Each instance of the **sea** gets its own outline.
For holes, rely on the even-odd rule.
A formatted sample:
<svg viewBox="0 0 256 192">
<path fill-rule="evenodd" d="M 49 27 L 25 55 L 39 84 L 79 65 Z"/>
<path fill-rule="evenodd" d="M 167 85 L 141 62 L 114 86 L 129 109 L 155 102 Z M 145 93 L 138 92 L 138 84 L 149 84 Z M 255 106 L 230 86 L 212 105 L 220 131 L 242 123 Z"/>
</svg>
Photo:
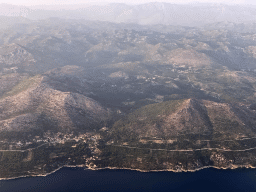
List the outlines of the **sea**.
<svg viewBox="0 0 256 192">
<path fill-rule="evenodd" d="M 96 192 L 126 192 L 130 191 L 143 192 L 156 192 L 161 191 L 176 192 L 189 192 L 193 191 L 200 192 L 219 192 L 223 191 L 228 192 L 256 192 L 256 169 L 241 168 L 233 170 L 221 170 L 213 168 L 208 168 L 193 172 L 181 172 L 177 173 L 171 172 L 142 172 L 130 170 L 116 170 L 112 169 L 96 170 L 86 170 L 83 168 L 71 168 L 65 167 L 45 177 L 41 176 L 35 177 L 27 177 L 8 180 L 0 180 L 0 192 L 85 192 L 89 191 Z"/>
</svg>

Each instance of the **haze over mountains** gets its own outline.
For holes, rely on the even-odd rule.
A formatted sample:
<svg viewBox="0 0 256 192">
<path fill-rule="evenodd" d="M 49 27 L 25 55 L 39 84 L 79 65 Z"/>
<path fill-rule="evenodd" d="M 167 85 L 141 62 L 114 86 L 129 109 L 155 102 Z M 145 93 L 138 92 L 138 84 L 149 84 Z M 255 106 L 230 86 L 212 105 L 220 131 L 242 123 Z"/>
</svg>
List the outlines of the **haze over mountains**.
<svg viewBox="0 0 256 192">
<path fill-rule="evenodd" d="M 0 177 L 45 174 L 65 165 L 78 165 L 90 167 L 108 167 L 129 168 L 145 170 L 193 170 L 209 166 L 227 168 L 256 166 L 255 158 L 256 118 L 256 25 L 254 21 L 254 8 L 223 5 L 177 5 L 162 3 L 150 3 L 141 5 L 112 4 L 104 6 L 85 7 L 80 10 L 56 11 L 33 10 L 26 7 L 13 7 L 9 5 L 1 5 L 9 9 L 8 16 L 1 16 L 0 45 Z M 201 13 L 204 17 L 195 22 Z"/>
<path fill-rule="evenodd" d="M 54 123 L 52 131 L 79 129 L 92 130 L 96 127 L 118 119 L 120 114 L 125 115 L 144 105 L 176 99 L 192 98 L 203 99 L 221 102 L 242 102 L 247 105 L 254 103 L 256 99 L 255 90 L 255 38 L 256 28 L 254 23 L 244 24 L 239 24 L 228 22 L 220 22 L 199 28 L 193 27 L 189 28 L 180 26 L 120 24 L 105 22 L 67 20 L 56 18 L 51 18 L 46 20 L 25 22 L 17 20 L 18 24 L 13 24 L 10 28 L 0 31 L 0 59 L 1 85 L 0 89 L 1 103 L 1 131 L 10 136 L 14 136 L 13 131 L 27 132 L 39 127 L 36 123 L 40 121 L 42 125 Z M 29 127 L 25 122 L 30 121 Z M 89 121 L 96 124 L 90 124 Z"/>
<path fill-rule="evenodd" d="M 63 5 L 59 7 L 49 6 L 35 6 L 33 7 L 17 6 L 6 4 L 0 4 L 0 15 L 5 16 L 14 16 L 19 17 L 21 16 L 32 20 L 41 19 L 45 19 L 51 17 L 56 17 L 72 19 L 82 19 L 100 21 L 108 21 L 118 23 L 132 23 L 144 25 L 152 25 L 157 24 L 172 25 L 197 26 L 210 23 L 226 21 L 240 23 L 245 22 L 254 21 L 256 17 L 256 7 L 247 5 L 236 5 L 214 4 L 202 4 L 198 3 L 192 4 L 175 4 L 167 3 L 154 2 L 150 3 L 135 5 L 130 5 L 118 3 L 113 3 L 105 5 L 93 5 L 67 6 Z"/>
</svg>

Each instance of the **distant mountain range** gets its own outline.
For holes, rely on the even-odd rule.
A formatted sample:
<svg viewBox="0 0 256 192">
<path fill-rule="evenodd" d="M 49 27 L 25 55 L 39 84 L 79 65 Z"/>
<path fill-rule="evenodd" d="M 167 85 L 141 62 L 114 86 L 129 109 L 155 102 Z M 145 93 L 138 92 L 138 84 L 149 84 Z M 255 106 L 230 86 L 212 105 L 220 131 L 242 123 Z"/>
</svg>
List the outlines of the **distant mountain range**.
<svg viewBox="0 0 256 192">
<path fill-rule="evenodd" d="M 89 5 L 73 6 L 61 6 L 59 10 L 55 7 L 49 7 L 45 6 L 41 7 L 33 7 L 17 6 L 6 4 L 0 4 L 0 15 L 5 16 L 13 16 L 24 17 L 33 20 L 42 19 L 46 19 L 50 17 L 57 17 L 73 19 L 81 19 L 92 20 L 107 21 L 119 23 L 134 23 L 144 25 L 162 24 L 169 25 L 197 26 L 210 23 L 226 21 L 240 23 L 252 21 L 256 20 L 256 7 L 252 6 L 231 5 L 219 4 L 186 4 L 182 5 L 180 4 L 162 3 L 155 2 L 137 5 L 130 5 L 118 3 L 113 3 L 105 5 L 95 5 L 87 6 Z"/>
<path fill-rule="evenodd" d="M 160 10 L 178 7 L 187 6 L 156 3 L 142 5 L 132 6 L 121 4 L 111 4 L 104 7 L 95 6 L 77 11 L 77 17 L 96 16 L 106 20 L 126 18 L 129 24 L 104 21 L 97 21 L 51 18 L 35 21 L 28 18 L 36 19 L 37 10 L 31 10 L 24 7 L 16 7 L 13 13 L 9 5 L 4 6 L 10 9 L 9 16 L 0 16 L 0 28 L 0 178 L 47 174 L 63 166 L 77 165 L 93 169 L 107 167 L 137 169 L 145 171 L 154 170 L 192 171 L 211 166 L 221 168 L 256 167 L 256 40 L 256 26 L 255 22 L 239 23 L 224 21 L 205 25 L 200 27 L 193 27 L 169 25 L 159 25 L 160 21 L 154 20 L 156 25 L 143 25 L 135 24 L 144 21 L 152 22 L 152 12 L 159 16 Z M 135 10 L 126 14 L 130 16 L 124 17 L 124 10 Z M 189 11 L 184 17 L 193 19 Z M 45 11 L 41 10 L 42 17 L 48 17 Z M 24 18 L 16 10 L 24 11 Z M 204 6 L 192 6 L 196 10 Z M 74 17 L 73 11 L 69 11 L 70 17 Z M 174 13 L 166 10 L 165 15 Z M 131 19 L 136 12 L 136 19 Z M 48 11 L 54 15 L 56 11 Z M 208 17 L 214 13 L 209 11 Z"/>
</svg>

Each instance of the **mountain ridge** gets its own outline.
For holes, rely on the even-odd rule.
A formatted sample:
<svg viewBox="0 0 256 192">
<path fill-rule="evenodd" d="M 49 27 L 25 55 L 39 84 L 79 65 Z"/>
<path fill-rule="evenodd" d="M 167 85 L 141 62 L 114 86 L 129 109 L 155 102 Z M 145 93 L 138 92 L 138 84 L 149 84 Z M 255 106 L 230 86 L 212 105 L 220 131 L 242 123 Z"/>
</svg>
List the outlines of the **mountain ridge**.
<svg viewBox="0 0 256 192">
<path fill-rule="evenodd" d="M 255 59 L 256 52 L 255 23 L 239 24 L 228 22 L 221 22 L 199 27 L 188 27 L 165 25 L 145 25 L 78 20 L 58 18 L 14 24 L 7 29 L 0 30 L 0 177 L 46 174 L 66 165 L 79 165 L 91 168 L 104 168 L 109 167 L 138 169 L 143 171 L 156 170 L 167 170 L 180 171 L 195 170 L 209 166 L 224 168 L 247 166 L 255 167 L 256 113 L 256 70 Z"/>
<path fill-rule="evenodd" d="M 6 16 L 22 16 L 33 20 L 36 19 L 45 19 L 51 17 L 57 17 L 79 19 L 95 20 L 108 21 L 120 23 L 135 23 L 145 25 L 159 24 L 172 25 L 178 25 L 197 26 L 209 23 L 224 21 L 231 21 L 240 23 L 244 22 L 251 21 L 255 18 L 254 14 L 256 9 L 252 6 L 240 5 L 212 4 L 178 4 L 154 2 L 136 5 L 130 5 L 119 3 L 113 3 L 101 6 L 100 5 L 84 6 L 76 7 L 75 10 L 62 9 L 58 10 L 44 9 L 41 7 L 38 9 L 21 6 L 17 6 L 6 4 L 1 4 L 0 9 L 3 9 L 2 14 Z"/>
<path fill-rule="evenodd" d="M 124 120 L 120 120 L 114 124 L 112 129 L 113 133 L 109 132 L 114 136 L 118 134 L 120 138 L 115 141 L 120 143 L 122 136 L 125 141 L 129 141 L 129 134 L 135 136 L 138 140 L 145 137 L 152 138 L 156 137 L 166 139 L 175 138 L 179 138 L 179 135 L 185 135 L 182 139 L 186 138 L 186 134 L 190 139 L 190 135 L 197 135 L 198 138 L 201 134 L 201 139 L 207 139 L 211 138 L 216 140 L 227 139 L 239 139 L 241 136 L 237 133 L 239 133 L 245 137 L 256 137 L 255 126 L 255 111 L 249 109 L 249 107 L 245 105 L 241 105 L 218 103 L 211 101 L 192 99 L 188 99 L 183 101 L 167 101 L 163 103 L 147 105 L 128 115 Z M 237 129 L 234 133 L 229 131 L 233 129 Z M 127 138 L 124 137 L 129 133 Z M 171 107 L 171 109 L 167 108 Z"/>
</svg>

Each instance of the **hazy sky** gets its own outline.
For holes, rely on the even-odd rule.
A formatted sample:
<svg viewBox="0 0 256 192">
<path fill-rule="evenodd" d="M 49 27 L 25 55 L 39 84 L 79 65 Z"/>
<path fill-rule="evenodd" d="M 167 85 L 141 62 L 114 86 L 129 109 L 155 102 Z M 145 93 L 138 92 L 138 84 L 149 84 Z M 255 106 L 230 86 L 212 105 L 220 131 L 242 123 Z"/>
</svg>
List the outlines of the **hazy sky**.
<svg viewBox="0 0 256 192">
<path fill-rule="evenodd" d="M 234 4 L 256 4 L 256 0 L 127 0 L 97 0 L 49 0 L 0 0 L 0 3 L 5 3 L 19 5 L 27 5 L 25 6 L 32 5 L 43 5 L 70 4 L 98 4 L 103 3 L 101 4 L 110 3 L 114 3 L 112 2 L 131 4 L 137 4 L 151 2 L 166 2 L 178 4 L 197 2 L 204 3 L 215 3 Z"/>
</svg>

